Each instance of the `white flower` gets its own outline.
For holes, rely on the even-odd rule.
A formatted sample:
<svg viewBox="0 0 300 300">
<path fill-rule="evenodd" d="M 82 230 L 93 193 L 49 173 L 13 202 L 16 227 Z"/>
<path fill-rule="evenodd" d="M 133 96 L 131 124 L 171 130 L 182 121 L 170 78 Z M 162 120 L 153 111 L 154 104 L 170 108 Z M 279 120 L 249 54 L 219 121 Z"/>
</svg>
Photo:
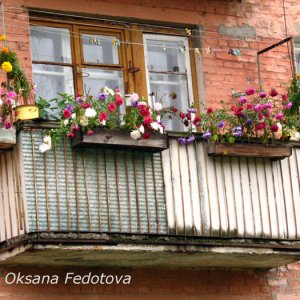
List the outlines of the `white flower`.
<svg viewBox="0 0 300 300">
<path fill-rule="evenodd" d="M 157 122 L 160 122 L 161 120 L 161 116 L 159 115 L 158 114 L 156 118 Z"/>
<path fill-rule="evenodd" d="M 44 135 L 43 142 L 43 143 L 48 144 L 51 148 L 51 141 L 52 143 L 51 136 L 49 135 L 45 136 Z"/>
<path fill-rule="evenodd" d="M 131 100 L 134 101 L 138 101 L 139 97 L 140 96 L 136 93 L 132 93 L 134 94 L 131 94 Z"/>
<path fill-rule="evenodd" d="M 40 144 L 39 148 L 40 152 L 44 153 L 45 152 L 51 149 L 51 138 L 48 134 L 48 136 L 46 136 L 43 138 L 43 142 L 44 143 Z"/>
<path fill-rule="evenodd" d="M 15 108 L 16 106 L 16 101 L 15 100 L 11 100 L 11 104 L 12 108 Z"/>
<path fill-rule="evenodd" d="M 106 86 L 102 89 L 102 92 L 107 93 L 105 94 L 115 95 L 115 92 L 111 89 Z"/>
<path fill-rule="evenodd" d="M 99 123 L 104 126 L 106 125 L 106 120 L 104 120 Z"/>
<path fill-rule="evenodd" d="M 193 122 L 195 118 L 195 113 L 191 113 L 191 122 Z"/>
<path fill-rule="evenodd" d="M 96 111 L 92 108 L 87 108 L 85 111 L 85 116 L 88 118 L 92 118 L 96 116 L 97 115 Z"/>
<path fill-rule="evenodd" d="M 67 120 L 64 120 L 64 125 L 67 126 L 69 122 L 69 119 L 65 119 Z"/>
<path fill-rule="evenodd" d="M 88 124 L 88 118 L 86 116 L 82 116 L 80 119 L 80 125 L 85 126 L 89 125 Z"/>
<path fill-rule="evenodd" d="M 143 125 L 139 125 L 141 126 L 137 129 L 143 134 L 144 134 L 145 130 Z"/>
<path fill-rule="evenodd" d="M 161 111 L 162 109 L 162 104 L 159 102 L 155 102 L 154 107 L 155 110 L 157 111 Z"/>
<path fill-rule="evenodd" d="M 138 106 L 147 106 L 147 103 L 143 101 L 142 101 L 138 103 Z"/>
<path fill-rule="evenodd" d="M 156 122 L 153 122 L 149 125 L 155 130 L 159 130 L 160 124 Z"/>
<path fill-rule="evenodd" d="M 160 129 L 160 134 L 163 134 L 164 133 L 164 129 L 163 126 L 160 125 L 159 131 Z"/>
<path fill-rule="evenodd" d="M 75 119 L 76 117 L 76 113 L 73 113 L 71 116 L 72 119 Z"/>
<path fill-rule="evenodd" d="M 136 140 L 138 140 L 141 136 L 141 132 L 139 130 L 135 130 L 130 133 L 131 137 L 132 138 Z"/>
</svg>

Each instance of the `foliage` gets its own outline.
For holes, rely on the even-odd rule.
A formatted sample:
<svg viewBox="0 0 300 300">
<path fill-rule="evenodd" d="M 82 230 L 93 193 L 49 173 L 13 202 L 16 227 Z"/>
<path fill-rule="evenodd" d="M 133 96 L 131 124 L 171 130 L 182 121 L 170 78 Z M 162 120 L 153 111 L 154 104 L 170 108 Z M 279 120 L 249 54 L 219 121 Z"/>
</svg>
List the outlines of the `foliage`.
<svg viewBox="0 0 300 300">
<path fill-rule="evenodd" d="M 300 75 L 296 76 L 298 77 L 293 78 L 293 79 L 288 89 L 288 96 L 293 105 L 289 113 L 289 115 L 299 115 L 300 111 L 299 112 L 300 106 Z"/>
<path fill-rule="evenodd" d="M 0 99 L 0 126 L 4 125 L 6 129 L 8 129 L 12 126 L 10 117 L 12 112 L 12 110 L 15 106 L 15 100 L 17 96 L 17 94 L 13 91 L 9 91 L 3 88 L 0 91 L 1 98 Z"/>
</svg>

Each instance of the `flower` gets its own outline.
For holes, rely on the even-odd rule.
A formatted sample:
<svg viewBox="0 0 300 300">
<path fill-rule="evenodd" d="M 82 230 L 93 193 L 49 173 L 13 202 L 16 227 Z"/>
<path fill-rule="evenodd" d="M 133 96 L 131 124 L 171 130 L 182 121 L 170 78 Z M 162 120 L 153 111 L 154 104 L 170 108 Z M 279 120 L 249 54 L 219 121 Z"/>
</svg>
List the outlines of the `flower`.
<svg viewBox="0 0 300 300">
<path fill-rule="evenodd" d="M 200 116 L 195 116 L 194 121 L 193 119 L 193 123 L 195 126 L 199 126 L 200 124 L 201 119 Z"/>
<path fill-rule="evenodd" d="M 195 137 L 196 136 L 192 135 L 191 136 L 186 139 L 186 140 L 188 144 L 194 142 L 195 141 Z"/>
<path fill-rule="evenodd" d="M 73 132 L 69 132 L 68 134 L 67 132 L 67 138 L 71 138 L 70 139 L 75 137 L 75 134 Z"/>
<path fill-rule="evenodd" d="M 275 125 L 270 126 L 270 130 L 273 132 L 277 132 L 279 130 L 279 126 L 277 124 L 273 124 Z"/>
<path fill-rule="evenodd" d="M 180 112 L 179 116 L 182 120 L 183 119 L 186 117 L 185 113 L 181 112 Z"/>
<path fill-rule="evenodd" d="M 253 121 L 251 119 L 247 119 L 246 122 L 247 125 L 250 126 L 252 125 Z"/>
<path fill-rule="evenodd" d="M 99 121 L 102 122 L 107 120 L 107 113 L 105 112 L 101 112 L 99 115 Z"/>
<path fill-rule="evenodd" d="M 66 107 L 66 109 L 72 112 L 74 109 L 73 105 L 69 104 L 67 104 Z"/>
<path fill-rule="evenodd" d="M 259 97 L 261 98 L 265 98 L 267 95 L 267 93 L 263 91 L 259 93 Z"/>
<path fill-rule="evenodd" d="M 286 95 L 285 93 L 283 96 L 282 94 L 282 99 L 283 101 L 287 101 L 288 97 L 287 93 Z"/>
<path fill-rule="evenodd" d="M 80 117 L 80 125 L 83 126 L 87 126 L 88 124 L 88 118 L 84 115 Z"/>
<path fill-rule="evenodd" d="M 131 137 L 132 138 L 136 140 L 140 139 L 141 135 L 140 131 L 138 130 L 134 130 L 130 133 Z"/>
<path fill-rule="evenodd" d="M 278 94 L 278 92 L 274 89 L 272 89 L 270 93 L 271 98 L 272 97 L 276 97 Z"/>
<path fill-rule="evenodd" d="M 281 120 L 283 118 L 284 114 L 285 113 L 281 112 L 276 115 L 275 114 L 275 118 L 278 120 Z"/>
<path fill-rule="evenodd" d="M 66 109 L 65 108 L 63 115 L 64 113 L 64 117 L 67 119 L 69 119 L 71 117 L 72 113 L 70 110 Z"/>
<path fill-rule="evenodd" d="M 145 131 L 144 126 L 142 125 L 139 125 L 141 126 L 137 129 L 143 134 Z"/>
<path fill-rule="evenodd" d="M 176 113 L 178 110 L 176 107 L 172 107 L 172 112 Z"/>
<path fill-rule="evenodd" d="M 73 128 L 71 128 L 73 132 L 75 131 L 79 131 L 80 129 L 80 128 L 77 124 L 73 126 L 71 127 Z"/>
<path fill-rule="evenodd" d="M 151 133 L 144 133 L 143 136 L 144 139 L 149 139 L 151 135 L 149 134 Z"/>
<path fill-rule="evenodd" d="M 114 111 L 116 108 L 115 104 L 112 102 L 108 105 L 108 108 L 109 112 L 112 112 L 110 113 L 114 112 Z"/>
<path fill-rule="evenodd" d="M 153 130 L 159 130 L 159 125 L 160 127 L 159 123 L 155 122 L 152 122 L 150 125 Z"/>
<path fill-rule="evenodd" d="M 139 102 L 138 101 L 138 105 L 139 109 L 141 107 L 146 107 L 147 105 L 147 103 L 143 101 Z M 134 100 L 133 99 L 133 101 L 134 101 Z"/>
<path fill-rule="evenodd" d="M 241 104 L 245 104 L 247 102 L 247 98 L 245 96 L 241 96 L 243 97 L 240 97 L 239 102 Z"/>
<path fill-rule="evenodd" d="M 144 125 L 148 125 L 152 123 L 153 121 L 153 119 L 149 116 L 148 116 L 144 118 Z"/>
<path fill-rule="evenodd" d="M 256 104 L 253 109 L 254 109 L 255 112 L 260 112 L 263 108 L 263 106 L 259 104 Z"/>
<path fill-rule="evenodd" d="M 85 111 L 85 116 L 88 118 L 92 118 L 96 116 L 97 115 L 97 111 L 96 113 L 95 109 L 91 108 L 87 108 Z"/>
<path fill-rule="evenodd" d="M 208 108 L 207 111 L 208 115 L 209 114 L 213 112 L 213 109 L 212 108 Z"/>
<path fill-rule="evenodd" d="M 285 110 L 287 110 L 291 109 L 292 105 L 292 102 L 288 102 L 284 107 Z"/>
<path fill-rule="evenodd" d="M 88 130 L 86 134 L 88 136 L 90 136 L 94 134 L 94 131 L 92 130 Z"/>
<path fill-rule="evenodd" d="M 180 145 L 186 145 L 187 143 L 187 142 L 186 138 L 181 137 L 183 138 L 178 138 L 177 140 Z"/>
<path fill-rule="evenodd" d="M 257 89 L 251 88 L 249 88 L 245 91 L 246 95 L 250 96 L 255 94 L 256 90 Z"/>
<path fill-rule="evenodd" d="M 157 111 L 161 111 L 162 109 L 162 104 L 159 102 L 155 102 L 154 106 L 154 110 Z"/>
<path fill-rule="evenodd" d="M 119 94 L 117 94 L 116 97 L 116 104 L 117 106 L 121 106 L 123 103 L 123 99 L 121 95 Z"/>
<path fill-rule="evenodd" d="M 137 102 L 139 98 L 139 95 L 137 93 L 133 93 L 132 95 L 131 93 L 131 99 L 133 102 Z"/>
<path fill-rule="evenodd" d="M 243 132 L 241 131 L 236 131 L 231 134 L 236 137 L 237 136 L 242 136 Z"/>
<path fill-rule="evenodd" d="M 39 147 L 40 152 L 44 153 L 45 152 L 51 149 L 52 145 L 52 143 L 51 136 L 49 135 L 45 136 L 44 135 L 43 141 L 42 145 L 41 143 Z"/>
<path fill-rule="evenodd" d="M 109 94 L 113 96 L 115 95 L 115 92 L 111 89 L 105 86 L 106 87 L 104 87 L 100 90 L 104 93 Z"/>
<path fill-rule="evenodd" d="M 138 101 L 132 101 L 132 107 L 137 107 L 138 105 Z"/>
<path fill-rule="evenodd" d="M 223 128 L 225 123 L 224 121 L 220 121 L 217 125 L 218 128 Z"/>
<path fill-rule="evenodd" d="M 5 41 L 7 37 L 5 36 L 7 35 L 3 35 L 1 36 L 0 37 L 0 41 Z"/>
<path fill-rule="evenodd" d="M 106 100 L 106 99 L 108 95 L 106 93 L 100 92 L 98 95 L 98 100 L 102 101 Z"/>
<path fill-rule="evenodd" d="M 197 109 L 195 108 L 188 108 L 187 111 L 189 113 L 196 113 L 197 111 Z"/>
<path fill-rule="evenodd" d="M 212 135 L 212 133 L 210 132 L 204 132 L 202 136 L 202 138 L 208 140 Z"/>
<path fill-rule="evenodd" d="M 3 62 L 2 65 L 2 69 L 7 73 L 8 73 L 12 72 L 13 68 L 11 64 L 12 63 L 5 61 L 7 62 Z"/>
<path fill-rule="evenodd" d="M 5 126 L 6 129 L 10 129 L 12 126 L 10 122 L 8 121 L 6 121 Z"/>
<path fill-rule="evenodd" d="M 84 102 L 83 98 L 79 96 L 77 97 L 76 98 L 76 102 L 79 104 L 83 104 Z"/>
<path fill-rule="evenodd" d="M 9 53 L 9 49 L 7 47 L 3 47 L 2 50 L 3 53 L 8 54 Z"/>
</svg>

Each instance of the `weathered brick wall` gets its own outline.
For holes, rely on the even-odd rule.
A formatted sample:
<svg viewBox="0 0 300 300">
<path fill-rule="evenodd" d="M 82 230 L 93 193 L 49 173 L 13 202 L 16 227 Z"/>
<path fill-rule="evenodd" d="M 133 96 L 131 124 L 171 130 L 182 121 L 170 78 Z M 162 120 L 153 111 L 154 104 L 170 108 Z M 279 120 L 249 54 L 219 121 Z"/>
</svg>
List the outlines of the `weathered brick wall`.
<svg viewBox="0 0 300 300">
<path fill-rule="evenodd" d="M 77 270 L 73 268 L 70 270 L 45 269 L 31 268 L 1 269 L 0 286 L 0 299 L 6 300 L 11 299 L 33 300 L 68 299 L 95 299 L 118 300 L 135 299 L 194 300 L 198 299 L 205 300 L 236 300 L 240 299 L 247 300 L 293 300 L 300 299 L 300 262 L 289 266 L 271 270 L 219 270 L 215 269 L 205 270 L 162 270 L 152 269 L 130 270 L 124 269 L 120 270 L 86 269 Z M 64 279 L 66 272 L 71 272 L 83 275 L 90 273 L 94 274 L 119 275 L 130 274 L 132 277 L 130 285 L 118 285 L 114 284 L 110 285 L 81 285 L 63 284 Z M 62 282 L 57 285 L 7 285 L 4 281 L 3 275 L 10 271 L 22 272 L 22 274 L 58 274 Z"/>
</svg>

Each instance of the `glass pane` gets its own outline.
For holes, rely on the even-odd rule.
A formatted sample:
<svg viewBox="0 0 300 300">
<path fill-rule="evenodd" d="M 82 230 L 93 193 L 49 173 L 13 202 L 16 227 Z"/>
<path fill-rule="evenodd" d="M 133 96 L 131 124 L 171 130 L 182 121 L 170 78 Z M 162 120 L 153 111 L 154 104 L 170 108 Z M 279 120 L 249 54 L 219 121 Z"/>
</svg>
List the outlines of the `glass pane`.
<svg viewBox="0 0 300 300">
<path fill-rule="evenodd" d="M 179 47 L 184 47 L 183 41 L 168 41 L 147 39 L 147 47 L 148 63 L 148 67 L 149 71 L 161 71 L 182 72 L 186 72 L 185 55 L 179 51 Z"/>
<path fill-rule="evenodd" d="M 63 63 L 72 63 L 71 51 L 69 30 L 62 28 L 55 28 L 43 26 L 31 26 L 30 30 L 31 44 L 32 55 L 32 59 L 36 61 L 45 61 Z"/>
<path fill-rule="evenodd" d="M 58 97 L 57 93 L 65 93 L 74 94 L 73 72 L 71 67 L 55 66 L 51 65 L 33 64 L 33 78 L 34 82 L 37 86 L 37 91 L 36 96 L 39 97 L 39 96 L 47 100 L 50 100 Z M 49 111 L 50 114 L 58 114 L 58 111 L 56 112 Z M 52 105 L 55 106 L 55 104 Z"/>
<path fill-rule="evenodd" d="M 119 46 L 113 45 L 113 40 L 118 38 L 117 37 L 109 36 L 98 35 L 82 34 L 82 35 L 84 61 L 85 62 L 95 63 L 102 64 L 119 64 L 118 47 Z"/>
<path fill-rule="evenodd" d="M 296 64 L 296 70 L 297 74 L 300 74 L 300 43 L 297 43 L 295 47 Z"/>
<path fill-rule="evenodd" d="M 174 106 L 180 111 L 185 111 L 188 107 L 189 103 L 188 98 L 188 94 L 187 77 L 184 75 L 178 75 L 156 74 L 149 74 L 150 86 L 150 92 L 154 94 L 154 100 L 162 100 L 163 107 L 167 107 Z M 177 120 L 171 121 L 173 120 L 163 120 L 166 126 L 166 130 L 177 131 L 184 131 L 187 129 Z M 169 95 L 175 93 L 177 98 L 173 100 Z"/>
<path fill-rule="evenodd" d="M 123 72 L 121 71 L 114 71 L 102 69 L 96 69 L 86 68 L 82 70 L 83 72 L 83 76 L 84 92 L 87 94 L 97 97 L 97 96 L 99 92 L 102 87 L 106 86 L 112 89 L 114 89 L 119 88 L 123 94 L 124 87 L 123 84 Z"/>
</svg>

